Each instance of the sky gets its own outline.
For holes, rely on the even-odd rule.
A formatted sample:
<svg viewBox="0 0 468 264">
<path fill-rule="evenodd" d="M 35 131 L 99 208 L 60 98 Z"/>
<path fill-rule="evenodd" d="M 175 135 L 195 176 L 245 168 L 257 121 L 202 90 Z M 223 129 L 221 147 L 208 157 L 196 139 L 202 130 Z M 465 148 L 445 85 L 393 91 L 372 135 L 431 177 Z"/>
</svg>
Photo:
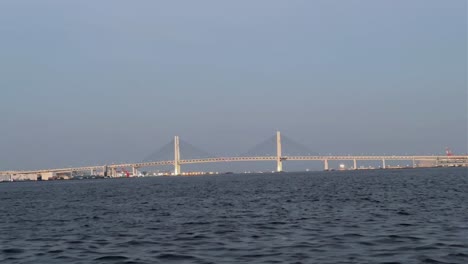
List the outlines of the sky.
<svg viewBox="0 0 468 264">
<path fill-rule="evenodd" d="M 223 155 L 236 155 L 272 136 L 277 130 L 319 153 L 344 154 L 444 154 L 445 147 L 450 147 L 454 153 L 468 153 L 467 109 L 467 0 L 417 0 L 320 0 L 158 1 L 123 1 L 1 0 L 0 8 L 0 170 L 45 168 L 139 161 L 172 140 L 175 135 L 208 152 Z"/>
</svg>

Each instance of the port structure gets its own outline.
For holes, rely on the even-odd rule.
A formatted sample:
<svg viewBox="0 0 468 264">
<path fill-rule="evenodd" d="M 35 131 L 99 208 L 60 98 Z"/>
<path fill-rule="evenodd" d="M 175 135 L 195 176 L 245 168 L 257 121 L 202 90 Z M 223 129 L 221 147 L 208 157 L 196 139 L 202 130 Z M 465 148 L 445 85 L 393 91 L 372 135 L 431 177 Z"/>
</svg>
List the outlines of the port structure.
<svg viewBox="0 0 468 264">
<path fill-rule="evenodd" d="M 99 171 L 105 176 L 116 177 L 118 169 L 122 169 L 128 175 L 129 172 L 122 168 L 131 168 L 132 176 L 138 175 L 138 169 L 144 167 L 151 167 L 173 165 L 173 175 L 182 175 L 181 166 L 187 164 L 217 163 L 228 162 L 245 162 L 276 161 L 276 172 L 283 172 L 283 161 L 321 161 L 324 165 L 324 170 L 330 170 L 329 161 L 353 161 L 353 169 L 358 169 L 357 165 L 357 161 L 381 161 L 383 170 L 387 168 L 386 161 L 392 160 L 399 161 L 412 161 L 412 166 L 417 167 L 417 162 L 425 161 L 430 162 L 436 166 L 468 166 L 468 155 L 454 155 L 451 151 L 447 151 L 447 156 L 427 155 L 349 155 L 345 156 L 341 155 L 311 155 L 285 156 L 282 154 L 281 133 L 277 130 L 276 137 L 276 156 L 255 156 L 233 157 L 219 157 L 192 159 L 181 159 L 180 144 L 179 136 L 174 136 L 174 159 L 170 160 L 117 164 L 93 166 L 63 168 L 21 171 L 0 171 L 0 175 L 8 175 L 15 176 L 19 175 L 32 176 L 28 178 L 40 177 L 47 179 L 49 175 L 56 173 L 64 174 L 69 173 L 70 175 L 74 172 L 88 171 L 93 175 Z"/>
</svg>

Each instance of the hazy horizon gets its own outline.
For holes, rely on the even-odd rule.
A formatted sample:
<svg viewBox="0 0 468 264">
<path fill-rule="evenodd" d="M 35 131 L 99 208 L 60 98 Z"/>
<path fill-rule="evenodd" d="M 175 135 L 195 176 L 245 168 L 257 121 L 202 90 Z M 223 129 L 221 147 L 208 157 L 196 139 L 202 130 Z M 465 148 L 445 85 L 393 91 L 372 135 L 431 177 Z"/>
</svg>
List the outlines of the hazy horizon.
<svg viewBox="0 0 468 264">
<path fill-rule="evenodd" d="M 140 161 L 178 135 L 184 140 L 213 154 L 226 155 L 243 153 L 280 130 L 283 134 L 319 153 L 346 154 L 443 154 L 448 146 L 455 154 L 468 153 L 467 0 L 444 1 L 356 1 L 266 1 L 137 1 L 24 1 L 6 0 L 0 2 L 0 122 L 2 129 L 0 140 L 0 170 L 28 169 Z"/>
</svg>

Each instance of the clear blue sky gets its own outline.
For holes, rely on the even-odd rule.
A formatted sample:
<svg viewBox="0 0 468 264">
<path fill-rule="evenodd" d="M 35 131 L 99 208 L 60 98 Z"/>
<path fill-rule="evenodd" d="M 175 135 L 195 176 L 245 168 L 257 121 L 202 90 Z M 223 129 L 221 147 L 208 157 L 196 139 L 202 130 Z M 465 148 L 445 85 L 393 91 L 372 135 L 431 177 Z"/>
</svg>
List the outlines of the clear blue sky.
<svg viewBox="0 0 468 264">
<path fill-rule="evenodd" d="M 0 169 L 24 169 L 141 160 L 177 135 L 209 152 L 232 154 L 241 153 L 279 131 L 319 152 L 341 154 L 386 153 L 442 154 L 447 145 L 457 153 L 467 153 L 467 0 L 406 0 L 386 1 L 364 0 L 282 1 L 262 0 L 250 1 L 123 1 L 1 0 L 0 5 Z"/>
</svg>

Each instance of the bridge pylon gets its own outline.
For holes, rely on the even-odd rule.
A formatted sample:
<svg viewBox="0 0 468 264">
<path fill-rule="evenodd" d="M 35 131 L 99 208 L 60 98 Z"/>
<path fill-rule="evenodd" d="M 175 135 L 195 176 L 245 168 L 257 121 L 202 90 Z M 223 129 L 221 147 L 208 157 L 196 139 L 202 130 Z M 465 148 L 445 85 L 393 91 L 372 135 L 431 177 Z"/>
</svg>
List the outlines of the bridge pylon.
<svg viewBox="0 0 468 264">
<path fill-rule="evenodd" d="M 327 171 L 329 170 L 329 166 L 328 159 L 324 159 L 324 170 Z"/>
<path fill-rule="evenodd" d="M 277 158 L 276 156 L 277 162 L 277 172 L 281 172 L 283 171 L 282 162 L 283 161 L 282 154 L 281 138 L 281 134 L 280 131 L 277 131 L 276 137 L 277 145 Z"/>
<path fill-rule="evenodd" d="M 174 141 L 174 175 L 176 176 L 181 174 L 180 157 L 180 148 L 179 137 L 177 136 L 175 136 Z"/>
</svg>

